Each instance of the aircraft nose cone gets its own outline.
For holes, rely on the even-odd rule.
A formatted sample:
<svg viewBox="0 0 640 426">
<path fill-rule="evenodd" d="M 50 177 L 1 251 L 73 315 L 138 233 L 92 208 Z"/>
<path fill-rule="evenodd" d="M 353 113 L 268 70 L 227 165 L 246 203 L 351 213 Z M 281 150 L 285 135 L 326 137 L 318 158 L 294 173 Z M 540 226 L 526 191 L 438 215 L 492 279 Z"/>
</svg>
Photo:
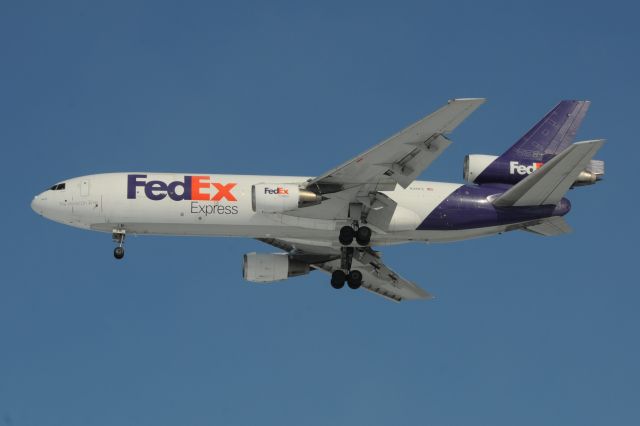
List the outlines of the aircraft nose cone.
<svg viewBox="0 0 640 426">
<path fill-rule="evenodd" d="M 31 207 L 37 214 L 42 215 L 42 201 L 39 195 L 36 195 L 31 202 Z"/>
</svg>

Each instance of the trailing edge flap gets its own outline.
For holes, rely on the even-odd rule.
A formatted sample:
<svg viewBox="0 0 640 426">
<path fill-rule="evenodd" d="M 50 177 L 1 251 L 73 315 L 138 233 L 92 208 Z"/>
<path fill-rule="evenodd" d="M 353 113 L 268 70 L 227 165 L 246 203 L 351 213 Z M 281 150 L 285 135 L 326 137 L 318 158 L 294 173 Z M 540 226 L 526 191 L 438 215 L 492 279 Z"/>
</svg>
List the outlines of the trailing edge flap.
<svg viewBox="0 0 640 426">
<path fill-rule="evenodd" d="M 579 174 L 586 168 L 593 157 L 603 144 L 605 140 L 594 140 L 575 143 L 567 148 L 536 171 L 512 187 L 493 201 L 494 205 L 500 207 L 519 206 L 556 205 L 575 182 Z"/>
<path fill-rule="evenodd" d="M 387 299 L 398 302 L 406 300 L 425 299 L 432 299 L 433 295 L 424 290 L 414 283 L 400 276 L 384 264 L 379 253 L 369 248 L 357 248 L 354 252 L 352 260 L 355 269 L 359 270 L 363 275 L 362 287 Z M 284 239 L 261 238 L 260 241 L 286 251 L 293 258 L 309 264 L 314 268 L 325 271 L 330 274 L 337 269 L 341 269 L 341 256 L 339 247 L 327 246 L 322 242 L 310 240 Z"/>
<path fill-rule="evenodd" d="M 567 223 L 563 217 L 555 216 L 544 220 L 542 222 L 524 227 L 523 230 L 525 230 L 539 235 L 546 236 L 553 236 L 565 234 L 572 232 L 572 229 Z"/>
</svg>

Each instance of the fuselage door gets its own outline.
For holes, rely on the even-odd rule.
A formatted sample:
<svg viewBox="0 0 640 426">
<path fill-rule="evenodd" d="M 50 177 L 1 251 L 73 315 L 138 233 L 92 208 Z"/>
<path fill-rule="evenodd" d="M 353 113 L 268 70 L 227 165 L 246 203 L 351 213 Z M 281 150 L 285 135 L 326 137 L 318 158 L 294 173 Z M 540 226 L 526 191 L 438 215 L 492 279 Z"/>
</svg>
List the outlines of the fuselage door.
<svg viewBox="0 0 640 426">
<path fill-rule="evenodd" d="M 100 196 L 91 196 L 90 191 L 90 179 L 82 179 L 74 185 L 74 190 L 71 195 L 72 199 L 72 214 L 78 222 L 88 224 L 95 223 L 96 219 L 101 215 L 100 200 L 101 200 Z"/>
<path fill-rule="evenodd" d="M 88 196 L 89 194 L 89 181 L 87 180 L 82 180 L 80 186 L 80 195 L 83 196 Z"/>
</svg>

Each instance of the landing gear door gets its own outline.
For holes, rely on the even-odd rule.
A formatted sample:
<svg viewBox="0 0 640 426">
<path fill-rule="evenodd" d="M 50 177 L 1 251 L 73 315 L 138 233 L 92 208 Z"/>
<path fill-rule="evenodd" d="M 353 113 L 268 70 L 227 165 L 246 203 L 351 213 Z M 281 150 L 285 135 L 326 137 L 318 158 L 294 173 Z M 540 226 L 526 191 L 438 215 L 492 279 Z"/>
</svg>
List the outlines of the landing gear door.
<svg viewBox="0 0 640 426">
<path fill-rule="evenodd" d="M 83 196 L 88 196 L 89 194 L 89 180 L 82 180 L 80 186 L 80 195 Z"/>
</svg>

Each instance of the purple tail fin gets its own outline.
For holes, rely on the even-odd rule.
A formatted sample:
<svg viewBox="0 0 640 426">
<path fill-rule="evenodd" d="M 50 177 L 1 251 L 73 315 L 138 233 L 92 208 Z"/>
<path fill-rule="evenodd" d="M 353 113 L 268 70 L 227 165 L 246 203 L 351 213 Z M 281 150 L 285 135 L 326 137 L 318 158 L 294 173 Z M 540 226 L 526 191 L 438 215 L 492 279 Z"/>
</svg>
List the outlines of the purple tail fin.
<svg viewBox="0 0 640 426">
<path fill-rule="evenodd" d="M 563 100 L 500 157 L 516 160 L 540 161 L 545 162 L 569 146 L 573 141 L 590 105 L 590 101 Z"/>
<path fill-rule="evenodd" d="M 590 101 L 563 100 L 548 113 L 512 146 L 482 171 L 474 181 L 478 183 L 505 183 L 514 184 L 568 147 L 573 141 L 590 105 Z"/>
</svg>

